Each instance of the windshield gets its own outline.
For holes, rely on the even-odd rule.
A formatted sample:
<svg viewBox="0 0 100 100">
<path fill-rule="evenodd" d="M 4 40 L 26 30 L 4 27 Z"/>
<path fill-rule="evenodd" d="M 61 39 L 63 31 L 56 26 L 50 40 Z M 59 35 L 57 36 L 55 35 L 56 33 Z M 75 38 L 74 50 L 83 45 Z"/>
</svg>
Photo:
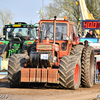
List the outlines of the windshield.
<svg viewBox="0 0 100 100">
<path fill-rule="evenodd" d="M 35 39 L 36 35 L 36 28 L 6 28 L 6 40 L 19 40 L 17 41 L 21 40 L 20 41 L 26 40 Z"/>
<path fill-rule="evenodd" d="M 65 23 L 56 23 L 56 32 L 55 39 L 58 40 L 65 40 L 67 36 L 67 24 Z M 43 32 L 43 38 L 44 40 L 47 35 L 51 41 L 52 39 L 53 41 L 53 36 L 54 32 L 53 34 L 54 30 L 53 32 L 54 28 L 54 23 L 42 23 L 41 26 L 41 32 Z M 41 33 L 40 36 L 41 38 Z"/>
</svg>

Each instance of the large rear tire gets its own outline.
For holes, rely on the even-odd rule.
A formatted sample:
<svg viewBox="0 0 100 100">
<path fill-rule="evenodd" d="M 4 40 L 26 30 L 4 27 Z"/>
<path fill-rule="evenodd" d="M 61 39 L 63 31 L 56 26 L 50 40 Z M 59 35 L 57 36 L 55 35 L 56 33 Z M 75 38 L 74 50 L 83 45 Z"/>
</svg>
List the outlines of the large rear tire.
<svg viewBox="0 0 100 100">
<path fill-rule="evenodd" d="M 80 56 L 81 58 L 82 51 L 84 47 L 83 45 L 75 45 L 77 46 L 73 46 L 71 50 L 70 55 Z"/>
<path fill-rule="evenodd" d="M 25 59 L 25 54 L 14 54 L 9 58 L 8 71 L 8 78 L 9 86 L 11 87 L 15 87 L 19 86 L 20 82 L 21 71 L 21 67 L 22 69 L 24 67 Z"/>
<path fill-rule="evenodd" d="M 62 57 L 62 58 L 60 62 L 59 69 L 59 86 L 63 88 L 76 89 L 78 89 L 80 84 L 81 74 L 81 68 L 80 57 L 78 56 L 66 56 Z"/>
<path fill-rule="evenodd" d="M 89 88 L 93 86 L 94 74 L 94 51 L 93 47 L 89 46 L 88 46 L 83 49 L 82 58 L 82 62 L 81 60 L 82 64 L 82 68 L 81 73 L 82 73 L 81 78 L 81 85 L 84 87 L 88 87 Z"/>
</svg>

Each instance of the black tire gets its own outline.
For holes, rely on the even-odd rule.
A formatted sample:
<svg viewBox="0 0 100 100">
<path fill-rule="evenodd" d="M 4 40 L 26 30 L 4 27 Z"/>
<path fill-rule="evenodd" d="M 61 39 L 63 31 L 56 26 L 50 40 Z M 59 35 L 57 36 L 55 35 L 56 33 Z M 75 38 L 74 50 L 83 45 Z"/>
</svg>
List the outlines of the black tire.
<svg viewBox="0 0 100 100">
<path fill-rule="evenodd" d="M 81 77 L 81 64 L 80 57 L 79 56 L 75 57 L 77 56 L 72 56 L 69 61 L 68 64 L 68 65 L 66 73 L 66 84 L 67 88 L 72 89 L 78 89 L 80 85 Z"/>
<path fill-rule="evenodd" d="M 74 55 L 75 51 L 75 49 L 76 45 L 74 46 L 72 46 L 71 50 L 70 55 Z"/>
<path fill-rule="evenodd" d="M 77 46 L 73 46 L 71 50 L 70 55 L 80 56 L 80 58 L 84 47 L 83 45 L 75 45 Z"/>
<path fill-rule="evenodd" d="M 78 89 L 80 84 L 81 74 L 81 68 L 80 57 L 79 56 L 75 57 L 77 56 L 66 56 L 62 57 L 62 58 L 60 62 L 59 69 L 59 86 L 63 88 Z M 75 71 L 76 66 L 78 67 L 78 71 L 79 72 L 75 73 L 76 69 Z M 77 78 L 77 79 L 74 78 L 78 77 Z M 77 73 L 77 77 L 76 75 Z"/>
<path fill-rule="evenodd" d="M 84 87 L 88 87 L 89 88 L 93 86 L 94 74 L 94 51 L 93 47 L 89 46 L 88 46 L 83 49 L 82 58 L 81 63 L 82 61 L 82 66 L 81 70 L 82 68 L 81 73 L 82 73 L 81 78 L 81 85 Z"/>
<path fill-rule="evenodd" d="M 62 88 L 67 88 L 66 85 L 66 79 L 65 81 L 66 75 L 67 65 L 69 58 L 69 56 L 63 56 L 60 61 L 59 68 L 58 72 L 59 70 L 59 87 Z"/>
<path fill-rule="evenodd" d="M 14 54 L 9 58 L 8 69 L 8 78 L 9 86 L 11 87 L 15 87 L 19 86 L 20 82 L 21 70 L 24 66 L 25 60 L 25 56 L 27 55 L 23 54 Z"/>
</svg>

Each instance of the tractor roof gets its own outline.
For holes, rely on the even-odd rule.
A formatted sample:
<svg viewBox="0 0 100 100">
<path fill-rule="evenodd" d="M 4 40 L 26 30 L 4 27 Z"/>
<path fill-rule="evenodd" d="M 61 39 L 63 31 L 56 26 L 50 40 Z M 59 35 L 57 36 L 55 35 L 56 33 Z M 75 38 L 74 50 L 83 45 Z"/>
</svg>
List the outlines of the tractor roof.
<svg viewBox="0 0 100 100">
<path fill-rule="evenodd" d="M 15 22 L 13 25 L 10 21 L 10 23 L 5 25 L 5 27 L 10 27 L 8 28 L 13 27 L 17 27 L 15 28 L 20 27 L 24 27 L 22 28 L 27 27 L 31 27 L 38 28 L 38 25 L 28 24 L 24 22 Z"/>
<path fill-rule="evenodd" d="M 61 23 L 68 22 L 74 24 L 75 24 L 75 23 L 67 20 L 67 16 L 63 17 L 65 18 L 56 18 L 57 23 L 58 22 L 63 22 Z M 54 20 L 54 18 L 49 19 L 51 20 L 40 20 L 39 24 L 41 22 L 53 22 Z"/>
</svg>

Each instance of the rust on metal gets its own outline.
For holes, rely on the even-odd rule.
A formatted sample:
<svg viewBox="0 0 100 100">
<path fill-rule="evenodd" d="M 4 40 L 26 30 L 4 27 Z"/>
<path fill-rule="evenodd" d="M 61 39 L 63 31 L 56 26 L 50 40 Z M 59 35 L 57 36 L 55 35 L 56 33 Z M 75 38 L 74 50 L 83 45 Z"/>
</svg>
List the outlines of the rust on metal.
<svg viewBox="0 0 100 100">
<path fill-rule="evenodd" d="M 47 82 L 47 69 L 43 68 L 42 71 L 42 75 L 41 82 Z"/>
<path fill-rule="evenodd" d="M 48 83 L 58 83 L 58 69 L 48 69 Z"/>
<path fill-rule="evenodd" d="M 41 68 L 37 68 L 36 80 L 36 82 L 41 82 Z"/>
<path fill-rule="evenodd" d="M 59 83 L 59 76 L 58 69 L 53 69 L 39 68 L 22 68 L 21 73 L 21 82 L 39 82 L 39 83 L 41 82 L 44 83 L 42 82 L 47 83 Z"/>
<path fill-rule="evenodd" d="M 35 82 L 36 80 L 36 69 L 38 68 L 30 68 L 30 82 Z"/>
<path fill-rule="evenodd" d="M 29 82 L 29 68 L 22 68 L 21 71 L 21 82 Z"/>
</svg>

